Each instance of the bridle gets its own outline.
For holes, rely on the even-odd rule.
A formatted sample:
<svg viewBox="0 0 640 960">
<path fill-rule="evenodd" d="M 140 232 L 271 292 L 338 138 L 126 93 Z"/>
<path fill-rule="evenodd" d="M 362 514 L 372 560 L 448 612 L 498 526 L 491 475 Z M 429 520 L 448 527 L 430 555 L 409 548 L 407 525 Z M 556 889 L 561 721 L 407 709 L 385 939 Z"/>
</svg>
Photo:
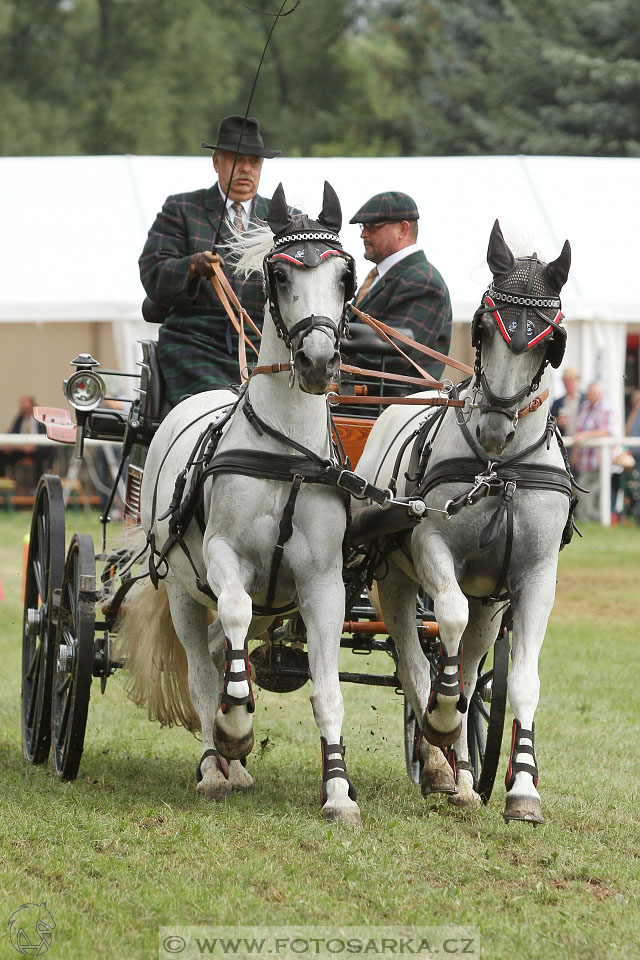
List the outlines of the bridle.
<svg viewBox="0 0 640 960">
<path fill-rule="evenodd" d="M 518 410 L 513 415 L 508 411 L 539 388 L 541 379 L 548 363 L 558 368 L 564 354 L 566 339 L 566 331 L 562 324 L 561 298 L 552 294 L 536 294 L 532 292 L 539 262 L 535 252 L 531 257 L 521 258 L 520 262 L 528 262 L 528 277 L 524 294 L 517 294 L 498 287 L 494 282 L 490 284 L 472 321 L 472 343 L 476 349 L 473 390 L 481 393 L 487 402 L 481 406 L 481 413 L 499 412 L 518 422 Z M 492 315 L 503 337 L 513 353 L 519 354 L 535 347 L 545 338 L 551 337 L 539 366 L 531 381 L 511 397 L 500 396 L 492 391 L 482 365 L 482 320 L 488 314 Z M 506 324 L 500 310 L 520 308 L 519 319 Z M 532 321 L 536 319 L 543 321 L 544 328 L 537 332 Z M 555 310 L 555 315 L 552 319 L 542 311 Z"/>
<path fill-rule="evenodd" d="M 272 249 L 263 259 L 263 270 L 265 281 L 265 290 L 273 322 L 278 336 L 285 344 L 293 355 L 300 350 L 305 337 L 315 330 L 319 330 L 331 339 L 337 348 L 347 331 L 347 304 L 351 299 L 355 290 L 355 261 L 351 255 L 343 251 L 337 235 L 331 231 L 309 229 L 286 234 L 277 238 Z M 326 316 L 312 314 L 299 320 L 288 329 L 283 320 L 278 299 L 276 272 L 279 260 L 290 263 L 300 268 L 316 268 L 330 255 L 342 257 L 347 263 L 348 269 L 344 279 L 344 294 L 342 311 L 338 323 Z"/>
</svg>

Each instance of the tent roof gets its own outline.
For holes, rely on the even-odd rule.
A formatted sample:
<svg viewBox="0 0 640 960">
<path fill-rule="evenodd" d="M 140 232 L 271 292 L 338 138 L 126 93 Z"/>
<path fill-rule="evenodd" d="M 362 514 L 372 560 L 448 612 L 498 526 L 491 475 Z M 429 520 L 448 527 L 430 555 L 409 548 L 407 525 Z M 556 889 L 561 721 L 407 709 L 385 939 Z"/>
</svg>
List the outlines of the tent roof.
<svg viewBox="0 0 640 960">
<path fill-rule="evenodd" d="M 369 196 L 386 189 L 403 189 L 415 198 L 421 213 L 419 242 L 450 286 L 456 321 L 469 321 L 490 276 L 484 258 L 491 227 L 497 216 L 509 241 L 520 236 L 528 250 L 535 246 L 545 259 L 556 258 L 566 237 L 570 238 L 574 263 L 562 302 L 568 319 L 640 321 L 640 289 L 637 283 L 637 225 L 640 220 L 640 159 L 510 157 L 406 158 L 278 158 L 264 163 L 260 193 L 268 197 L 282 180 L 288 202 L 316 215 L 321 206 L 322 184 L 327 178 L 342 201 L 345 224 L 342 234 L 344 246 L 356 256 L 360 278 L 368 272 L 357 227 L 347 224 L 349 218 Z M 136 266 L 148 229 L 167 195 L 201 187 L 214 181 L 209 155 L 198 157 L 76 157 L 0 158 L 0 194 L 4 228 L 0 234 L 0 261 L 4 267 L 0 293 L 0 321 L 138 319 L 144 294 Z"/>
</svg>

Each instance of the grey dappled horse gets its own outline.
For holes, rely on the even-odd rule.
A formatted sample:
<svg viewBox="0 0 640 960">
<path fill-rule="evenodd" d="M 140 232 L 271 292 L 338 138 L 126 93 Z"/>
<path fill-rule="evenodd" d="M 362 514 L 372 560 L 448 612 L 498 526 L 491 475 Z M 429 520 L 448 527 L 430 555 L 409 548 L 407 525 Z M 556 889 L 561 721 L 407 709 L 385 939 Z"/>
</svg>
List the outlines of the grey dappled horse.
<svg viewBox="0 0 640 960">
<path fill-rule="evenodd" d="M 166 577 L 158 586 L 168 594 L 170 618 L 188 660 L 188 691 L 202 734 L 203 755 L 198 768 L 198 794 L 218 800 L 235 788 L 250 789 L 254 783 L 243 762 L 253 746 L 253 700 L 248 661 L 248 639 L 262 634 L 276 614 L 299 609 L 306 627 L 310 670 L 313 681 L 312 708 L 322 738 L 323 816 L 357 825 L 360 812 L 344 765 L 341 735 L 343 703 L 338 676 L 338 657 L 345 601 L 342 573 L 342 546 L 346 525 L 345 496 L 334 484 L 322 482 L 327 463 L 336 461 L 328 425 L 326 392 L 339 373 L 339 340 L 344 331 L 345 302 L 352 296 L 355 282 L 353 259 L 342 251 L 338 236 L 341 223 L 340 203 L 329 185 L 325 184 L 323 209 L 317 221 L 289 215 L 281 185 L 275 193 L 268 216 L 269 227 L 251 231 L 236 242 L 239 272 L 264 271 L 268 298 L 257 365 L 266 371 L 253 374 L 219 440 L 200 437 L 207 424 L 225 417 L 238 398 L 227 390 L 212 391 L 183 400 L 164 420 L 150 446 L 142 489 L 142 519 L 160 554 L 179 518 L 174 493 L 177 478 L 189 464 L 185 498 L 199 459 L 203 461 L 203 533 L 195 516 L 181 533 L 186 550 L 176 541 L 166 555 Z M 217 609 L 218 619 L 208 627 L 208 609 Z M 162 628 L 171 627 L 164 615 Z M 159 630 L 155 621 L 148 632 Z"/>
<path fill-rule="evenodd" d="M 534 717 L 539 695 L 538 658 L 555 595 L 558 555 L 565 529 L 569 536 L 571 486 L 564 453 L 549 416 L 546 364 L 560 365 L 566 338 L 558 297 L 570 268 L 570 248 L 567 241 L 558 259 L 545 265 L 534 255 L 516 259 L 506 244 L 496 220 L 490 239 L 487 260 L 494 278 L 472 323 L 472 337 L 477 352 L 474 378 L 460 396 L 470 398 L 466 412 L 449 409 L 442 416 L 414 407 L 396 407 L 385 412 L 374 425 L 357 470 L 371 482 L 387 487 L 401 446 L 420 428 L 419 436 L 405 446 L 398 473 L 398 493 L 420 492 L 432 510 L 388 558 L 388 570 L 377 583 L 384 621 L 398 648 L 400 680 L 422 729 L 423 792 L 449 792 L 457 805 L 479 805 L 468 763 L 466 704 L 473 693 L 479 661 L 492 646 L 500 625 L 498 600 L 510 600 L 513 616 L 513 663 L 507 686 L 515 720 L 507 780 L 506 818 L 542 822 L 534 746 Z M 431 687 L 429 667 L 417 637 L 415 613 L 418 585 L 432 597 L 443 646 L 437 674 Z M 453 746 L 458 761 L 456 782 L 438 747 Z"/>
</svg>

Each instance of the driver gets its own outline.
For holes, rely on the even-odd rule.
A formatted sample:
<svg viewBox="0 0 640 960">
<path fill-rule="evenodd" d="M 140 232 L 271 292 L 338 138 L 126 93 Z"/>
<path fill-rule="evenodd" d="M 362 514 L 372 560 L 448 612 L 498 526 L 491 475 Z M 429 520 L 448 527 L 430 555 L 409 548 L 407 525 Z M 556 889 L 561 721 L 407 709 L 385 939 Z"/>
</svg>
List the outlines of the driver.
<svg viewBox="0 0 640 960">
<path fill-rule="evenodd" d="M 213 151 L 212 160 L 219 181 L 207 188 L 168 197 L 150 229 L 139 263 L 142 283 L 149 299 L 170 309 L 159 331 L 157 354 L 169 402 L 173 406 L 186 396 L 238 382 L 238 338 L 211 283 L 212 263 L 220 258 L 211 251 L 227 195 L 226 212 L 222 222 L 218 251 L 224 256 L 225 244 L 233 235 L 234 230 L 244 231 L 266 219 L 270 201 L 257 194 L 264 159 L 277 157 L 280 152 L 265 147 L 256 118 L 247 118 L 243 132 L 243 116 L 231 115 L 221 121 L 214 146 L 203 142 L 202 146 Z M 262 277 L 255 275 L 242 281 L 223 267 L 232 288 L 253 320 L 261 327 L 265 303 Z M 239 144 L 239 152 L 231 179 L 235 153 Z"/>
</svg>

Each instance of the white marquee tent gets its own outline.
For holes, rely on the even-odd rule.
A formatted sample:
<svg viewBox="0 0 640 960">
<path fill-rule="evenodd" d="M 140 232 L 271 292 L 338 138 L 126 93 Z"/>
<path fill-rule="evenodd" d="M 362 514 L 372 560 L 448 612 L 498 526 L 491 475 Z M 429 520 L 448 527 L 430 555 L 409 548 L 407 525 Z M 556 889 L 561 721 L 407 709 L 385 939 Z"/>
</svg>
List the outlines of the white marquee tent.
<svg viewBox="0 0 640 960">
<path fill-rule="evenodd" d="M 570 331 L 566 360 L 581 371 L 584 384 L 597 377 L 602 380 L 621 428 L 626 329 L 640 324 L 640 286 L 638 282 L 640 202 L 640 159 L 513 157 L 436 158 L 280 158 L 265 162 L 260 192 L 267 197 L 282 180 L 288 201 L 315 216 L 321 207 L 322 183 L 327 178 L 342 200 L 345 222 L 369 196 L 386 189 L 404 190 L 414 196 L 421 213 L 419 242 L 449 284 L 456 323 L 468 324 L 489 278 L 484 257 L 491 225 L 499 217 L 507 239 L 535 247 L 546 260 L 557 256 L 567 236 L 572 244 L 573 266 L 562 300 Z M 139 319 L 143 293 L 136 263 L 149 227 L 167 195 L 207 185 L 213 180 L 210 156 L 197 157 L 69 157 L 0 159 L 1 228 L 0 233 L 0 324 L 38 323 L 43 349 L 57 322 L 112 323 L 119 362 L 127 370 L 135 369 L 138 336 L 156 336 L 156 329 Z M 344 246 L 356 255 L 361 279 L 367 271 L 357 227 L 346 224 L 342 234 Z M 25 362 L 0 351 L 1 365 Z"/>
</svg>

